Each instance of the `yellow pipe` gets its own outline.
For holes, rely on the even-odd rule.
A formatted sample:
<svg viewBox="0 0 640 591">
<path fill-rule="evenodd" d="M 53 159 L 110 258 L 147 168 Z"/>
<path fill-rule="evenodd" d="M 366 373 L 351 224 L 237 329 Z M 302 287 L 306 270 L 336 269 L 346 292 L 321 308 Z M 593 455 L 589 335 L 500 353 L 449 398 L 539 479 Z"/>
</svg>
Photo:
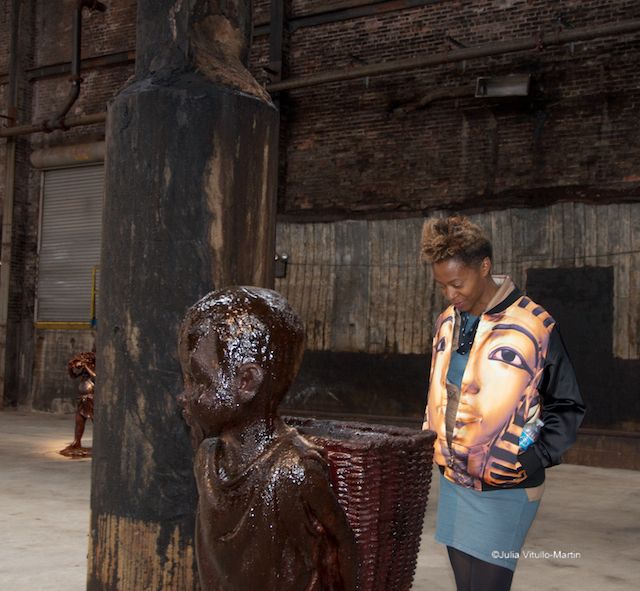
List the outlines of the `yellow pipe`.
<svg viewBox="0 0 640 591">
<path fill-rule="evenodd" d="M 95 325 L 96 315 L 96 304 L 97 282 L 97 274 L 98 266 L 94 266 L 92 269 L 92 280 L 91 303 L 91 316 L 90 314 L 91 321 L 91 325 Z"/>
<path fill-rule="evenodd" d="M 44 321 L 40 321 L 35 323 L 35 328 L 45 330 L 88 330 L 92 329 L 92 324 L 89 322 L 62 322 Z"/>
</svg>

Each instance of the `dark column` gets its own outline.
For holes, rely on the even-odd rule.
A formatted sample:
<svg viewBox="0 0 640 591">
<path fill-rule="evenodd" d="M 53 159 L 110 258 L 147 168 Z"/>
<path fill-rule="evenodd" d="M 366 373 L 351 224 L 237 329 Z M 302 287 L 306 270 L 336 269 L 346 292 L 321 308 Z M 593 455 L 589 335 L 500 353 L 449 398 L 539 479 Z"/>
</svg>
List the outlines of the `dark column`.
<svg viewBox="0 0 640 591">
<path fill-rule="evenodd" d="M 0 179 L 1 218 L 0 273 L 0 407 L 30 405 L 31 375 L 30 368 L 33 362 L 34 330 L 35 273 L 30 266 L 34 261 L 36 249 L 37 208 L 33 202 L 33 195 L 30 191 L 29 163 L 30 139 L 17 137 L 0 140 L 4 148 L 0 153 L 4 158 L 4 174 Z M 33 64 L 34 38 L 34 11 L 28 8 L 27 3 L 16 0 L 5 2 L 9 25 L 7 29 L 10 33 L 8 68 L 8 83 L 5 87 L 6 102 L 0 103 L 0 113 L 9 118 L 0 120 L 0 125 L 10 127 L 20 122 L 29 121 L 31 117 L 32 88 L 25 73 Z"/>
<path fill-rule="evenodd" d="M 187 307 L 211 289 L 230 284 L 272 285 L 275 229 L 275 185 L 278 115 L 268 96 L 245 69 L 251 29 L 250 1 L 174 0 L 139 0 L 136 78 L 110 105 L 107 126 L 106 188 L 98 320 L 98 355 L 92 486 L 91 548 L 89 554 L 88 589 L 188 591 L 197 587 L 192 544 L 195 501 L 190 444 L 175 402 L 182 383 L 176 353 L 177 327 Z"/>
</svg>

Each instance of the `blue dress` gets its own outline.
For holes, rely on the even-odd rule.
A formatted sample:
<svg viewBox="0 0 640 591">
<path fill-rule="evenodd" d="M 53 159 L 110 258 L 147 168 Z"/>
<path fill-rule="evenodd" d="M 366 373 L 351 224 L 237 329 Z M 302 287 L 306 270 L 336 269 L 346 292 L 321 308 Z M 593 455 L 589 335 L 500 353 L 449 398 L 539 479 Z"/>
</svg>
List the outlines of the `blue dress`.
<svg viewBox="0 0 640 591">
<path fill-rule="evenodd" d="M 520 488 L 507 488 L 499 490 L 479 491 L 461 486 L 450 481 L 440 474 L 440 492 L 437 516 L 436 541 L 452 547 L 484 561 L 514 570 L 526 536 L 538 509 L 543 485 L 534 489 Z M 449 382 L 460 387 L 469 356 L 452 351 L 447 376 Z M 470 325 L 478 318 L 465 313 L 462 320 Z"/>
</svg>

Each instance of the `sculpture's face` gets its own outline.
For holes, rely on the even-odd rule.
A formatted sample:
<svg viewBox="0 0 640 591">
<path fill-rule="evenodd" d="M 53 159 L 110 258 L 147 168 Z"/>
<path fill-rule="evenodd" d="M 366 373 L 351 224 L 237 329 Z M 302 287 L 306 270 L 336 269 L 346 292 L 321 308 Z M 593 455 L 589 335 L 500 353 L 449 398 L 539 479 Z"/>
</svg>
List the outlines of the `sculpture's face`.
<svg viewBox="0 0 640 591">
<path fill-rule="evenodd" d="M 463 424 L 464 439 L 473 445 L 493 440 L 513 413 L 536 380 L 538 374 L 539 346 L 534 335 L 524 327 L 508 323 L 496 323 L 485 337 L 477 339 L 479 343 L 474 343 L 475 352 L 465 371 L 461 391 L 461 395 L 457 418 L 458 424 Z"/>
<path fill-rule="evenodd" d="M 195 350 L 183 353 L 188 356 L 186 360 L 184 377 L 185 387 L 179 398 L 185 419 L 191 428 L 201 430 L 204 437 L 217 435 L 226 426 L 233 422 L 237 416 L 240 406 L 237 397 L 236 377 L 232 369 L 219 358 L 218 347 L 218 337 L 214 331 L 210 331 L 208 335 L 201 338 Z"/>
</svg>

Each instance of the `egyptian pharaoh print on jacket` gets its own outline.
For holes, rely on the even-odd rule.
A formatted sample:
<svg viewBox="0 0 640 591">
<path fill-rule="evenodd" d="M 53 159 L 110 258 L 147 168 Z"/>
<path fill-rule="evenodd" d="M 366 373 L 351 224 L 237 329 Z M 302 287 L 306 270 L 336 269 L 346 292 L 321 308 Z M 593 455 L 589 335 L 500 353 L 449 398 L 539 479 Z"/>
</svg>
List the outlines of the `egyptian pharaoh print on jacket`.
<svg viewBox="0 0 640 591">
<path fill-rule="evenodd" d="M 519 450 L 519 437 L 525 422 L 540 412 L 540 398 L 537 388 L 543 373 L 550 335 L 555 323 L 547 312 L 524 295 L 500 312 L 483 314 L 480 320 L 460 389 L 445 382 L 452 351 L 457 346 L 460 318 L 453 305 L 444 311 L 437 321 L 433 346 L 431 374 L 425 426 L 437 432 L 434 461 L 445 468 L 445 477 L 460 485 L 481 490 L 483 482 L 492 486 L 513 485 L 523 481 L 527 476 L 517 457 Z"/>
</svg>

